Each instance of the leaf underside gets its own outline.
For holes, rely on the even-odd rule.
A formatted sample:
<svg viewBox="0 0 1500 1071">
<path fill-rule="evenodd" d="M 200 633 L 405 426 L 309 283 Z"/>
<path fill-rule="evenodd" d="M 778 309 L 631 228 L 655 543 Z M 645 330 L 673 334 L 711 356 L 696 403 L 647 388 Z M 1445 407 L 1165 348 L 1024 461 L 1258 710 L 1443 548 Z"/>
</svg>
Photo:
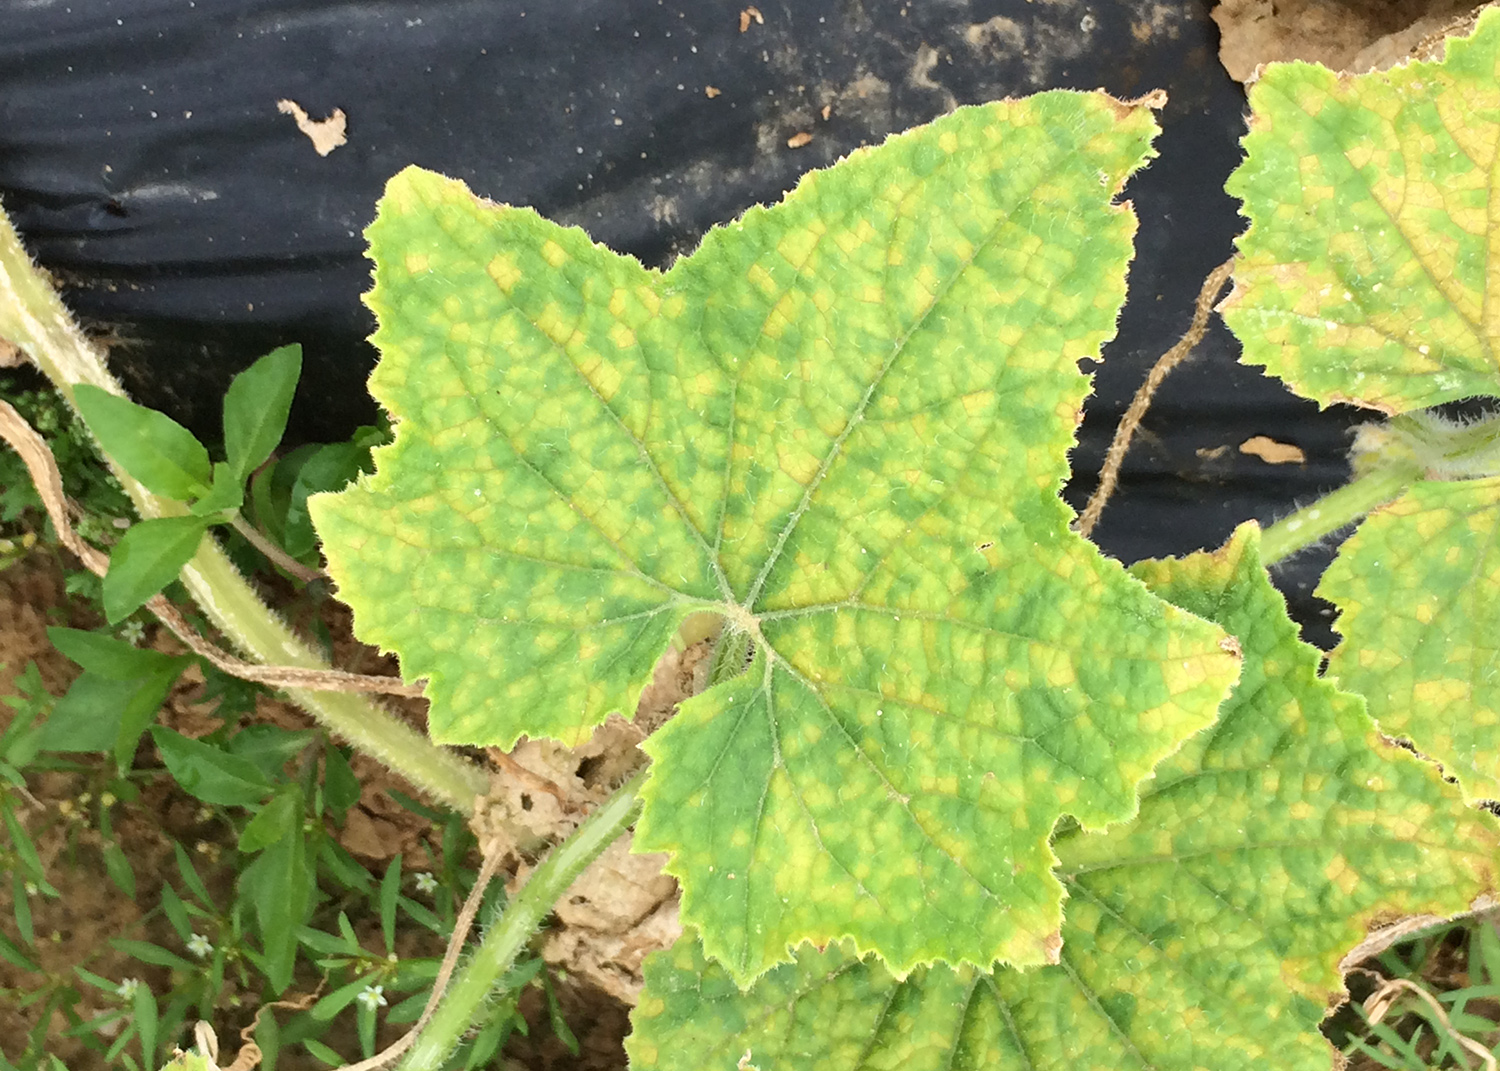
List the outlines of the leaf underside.
<svg viewBox="0 0 1500 1071">
<path fill-rule="evenodd" d="M 1246 655 L 1242 677 L 1218 724 L 1161 765 L 1133 823 L 1101 833 L 1068 832 L 1055 842 L 1070 897 L 1060 964 L 1031 971 L 922 968 L 900 982 L 872 958 L 861 961 L 845 947 L 801 948 L 794 964 L 776 968 L 743 994 L 722 967 L 707 961 L 692 933 L 646 962 L 646 984 L 627 1044 L 633 1066 L 657 1071 L 810 1068 L 821 1071 L 1124 1068 L 1325 1071 L 1332 1053 L 1317 1029 L 1328 1002 L 1342 991 L 1336 963 L 1374 920 L 1457 912 L 1492 885 L 1497 836 L 1490 816 L 1468 809 L 1430 765 L 1380 739 L 1357 699 L 1316 678 L 1320 652 L 1302 643 L 1260 564 L 1256 531 L 1246 526 L 1219 552 L 1136 567 L 1153 591 L 1224 626 L 1239 638 Z"/>
<path fill-rule="evenodd" d="M 1500 265 L 1500 78 L 1500 10 L 1485 11 L 1471 37 L 1449 41 L 1444 60 L 1348 78 L 1305 64 L 1271 65 L 1251 93 L 1252 132 L 1245 140 L 1247 159 L 1228 184 L 1253 223 L 1239 242 L 1242 260 L 1223 316 L 1245 345 L 1245 361 L 1262 365 L 1320 403 L 1348 400 L 1398 413 L 1474 395 L 1500 395 Z M 1500 572 L 1493 548 L 1500 481 L 1484 480 L 1458 484 L 1419 484 L 1400 500 L 1374 513 L 1342 548 L 1317 591 L 1342 611 L 1335 625 L 1344 638 L 1329 667 L 1343 686 L 1363 693 L 1382 732 L 1409 738 L 1459 778 L 1470 800 L 1500 797 L 1500 661 L 1494 593 Z"/>
<path fill-rule="evenodd" d="M 508 747 L 522 734 L 578 741 L 614 710 L 629 713 L 655 662 L 687 616 L 709 610 L 750 635 L 756 655 L 747 673 L 694 699 L 646 745 L 654 760 L 636 847 L 669 853 L 684 888 L 683 914 L 742 982 L 787 958 L 790 944 L 851 937 L 902 971 L 925 961 L 1041 963 L 1054 950 L 1062 903 L 1047 839 L 1064 812 L 1093 829 L 1133 814 L 1138 782 L 1186 737 L 1210 723 L 1238 667 L 1217 630 L 1161 602 L 1067 528 L 1072 515 L 1058 496 L 1088 379 L 1075 365 L 1113 335 L 1135 223 L 1129 208 L 1111 203 L 1127 176 L 1147 160 L 1155 125 L 1148 110 L 1095 94 L 1060 92 L 963 110 L 808 177 L 782 203 L 710 232 L 699 250 L 658 274 L 524 210 L 480 203 L 459 183 L 410 169 L 392 179 L 370 231 L 381 358 L 370 388 L 397 420 L 395 443 L 376 452 L 377 474 L 344 493 L 308 502 L 362 637 L 399 652 L 408 677 L 428 676 L 435 738 Z"/>
</svg>

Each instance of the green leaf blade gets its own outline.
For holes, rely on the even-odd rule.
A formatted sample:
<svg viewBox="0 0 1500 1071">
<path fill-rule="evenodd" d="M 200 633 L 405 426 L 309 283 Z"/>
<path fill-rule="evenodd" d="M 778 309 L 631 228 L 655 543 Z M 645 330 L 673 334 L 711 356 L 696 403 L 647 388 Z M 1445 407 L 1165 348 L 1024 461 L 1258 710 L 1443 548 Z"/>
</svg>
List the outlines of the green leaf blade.
<svg viewBox="0 0 1500 1071">
<path fill-rule="evenodd" d="M 244 499 L 243 487 L 244 479 L 236 476 L 232 464 L 225 462 L 218 462 L 213 465 L 212 483 L 207 492 L 190 506 L 190 512 L 193 516 L 221 520 L 216 515 L 239 509 Z"/>
<path fill-rule="evenodd" d="M 169 771 L 183 789 L 205 802 L 227 806 L 248 806 L 258 803 L 272 793 L 272 783 L 251 761 L 162 727 L 153 727 L 150 732 Z"/>
<path fill-rule="evenodd" d="M 646 983 L 627 1044 L 634 1066 L 701 1071 L 814 1065 L 822 1071 L 898 1066 L 904 1071 L 1151 1066 L 1159 1070 L 1281 1068 L 1310 1071 L 1329 1067 L 1332 1050 L 1317 1029 L 1330 1000 L 1342 991 L 1338 962 L 1374 925 L 1413 915 L 1448 915 L 1493 886 L 1499 836 L 1491 816 L 1469 809 L 1431 765 L 1381 740 L 1356 698 L 1317 678 L 1318 651 L 1302 643 L 1260 564 L 1253 532 L 1243 528 L 1224 551 L 1135 567 L 1154 591 L 1230 629 L 1244 646 L 1245 670 L 1220 722 L 1161 764 L 1134 822 L 1097 834 L 1075 831 L 1058 836 L 1056 848 L 1069 899 L 1059 964 L 1025 972 L 1002 969 L 988 975 L 936 966 L 897 980 L 872 958 L 860 960 L 849 945 L 799 949 L 795 964 L 775 968 L 742 994 L 729 971 L 708 959 L 694 933 L 646 962 Z"/>
<path fill-rule="evenodd" d="M 125 532 L 111 553 L 109 568 L 102 585 L 104 610 L 109 624 L 117 624 L 143 605 L 174 580 L 196 552 L 208 527 L 207 519 L 191 516 L 178 516 L 137 521 Z"/>
<path fill-rule="evenodd" d="M 1444 63 L 1411 63 L 1388 71 L 1347 78 L 1309 64 L 1271 64 L 1250 92 L 1253 128 L 1244 141 L 1247 157 L 1225 188 L 1243 201 L 1252 226 L 1240 239 L 1235 291 L 1223 308 L 1224 319 L 1245 345 L 1245 363 L 1260 365 L 1321 404 L 1349 401 L 1397 413 L 1470 396 L 1500 394 L 1500 324 L 1495 315 L 1500 279 L 1492 269 L 1500 239 L 1491 227 L 1494 158 L 1500 141 L 1500 14 L 1485 12 L 1471 38 L 1450 40 Z"/>
<path fill-rule="evenodd" d="M 1493 671 L 1494 638 L 1500 631 L 1500 607 L 1492 595 L 1500 573 L 1495 540 L 1500 524 L 1500 477 L 1473 481 L 1417 483 L 1401 498 L 1370 515 L 1342 548 L 1320 583 L 1317 593 L 1340 608 L 1334 625 L 1344 639 L 1331 656 L 1329 671 L 1345 687 L 1364 695 L 1382 732 L 1409 740 L 1458 779 L 1469 802 L 1500 798 L 1500 747 L 1496 746 L 1500 717 L 1500 685 Z"/>
<path fill-rule="evenodd" d="M 207 491 L 211 476 L 211 468 L 208 452 L 191 432 L 164 414 L 138 405 L 124 398 L 88 384 L 79 384 L 74 389 L 76 406 L 104 451 L 151 492 L 184 502 Z"/>
<path fill-rule="evenodd" d="M 700 250 L 659 276 L 523 211 L 482 205 L 458 184 L 408 170 L 392 181 L 371 231 L 381 361 L 371 389 L 399 420 L 394 444 L 376 452 L 377 473 L 343 494 L 309 499 L 334 574 L 365 638 L 399 652 L 406 675 L 429 677 L 435 737 L 508 746 L 522 733 L 577 740 L 612 711 L 630 711 L 653 665 L 686 616 L 708 610 L 751 637 L 759 656 L 748 675 L 691 702 L 648 746 L 656 762 L 637 844 L 673 854 L 686 912 L 743 981 L 765 971 L 799 941 L 852 937 L 902 970 L 930 961 L 1043 963 L 1054 952 L 1062 898 L 1045 841 L 1063 812 L 1096 829 L 1134 813 L 1137 783 L 1185 737 L 1210 723 L 1238 667 L 1220 631 L 1163 604 L 1067 528 L 1072 516 L 1057 495 L 1088 380 L 1075 366 L 1113 334 L 1135 222 L 1113 196 L 1150 154 L 1150 110 L 1091 94 L 1057 93 L 962 111 L 806 179 L 783 203 L 711 233 Z"/>
<path fill-rule="evenodd" d="M 251 472 L 268 459 L 282 437 L 301 370 L 302 354 L 300 344 L 282 346 L 260 358 L 234 378 L 225 396 L 223 410 L 225 444 L 230 482 L 241 489 Z"/>
</svg>

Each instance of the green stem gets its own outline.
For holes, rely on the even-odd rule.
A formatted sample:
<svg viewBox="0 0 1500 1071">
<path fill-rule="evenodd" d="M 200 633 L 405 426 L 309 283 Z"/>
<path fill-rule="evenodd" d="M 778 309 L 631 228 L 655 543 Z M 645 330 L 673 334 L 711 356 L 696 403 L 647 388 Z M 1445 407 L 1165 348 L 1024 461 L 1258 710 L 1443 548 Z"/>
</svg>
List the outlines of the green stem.
<svg viewBox="0 0 1500 1071">
<path fill-rule="evenodd" d="M 509 968 L 546 915 L 584 869 L 635 820 L 639 806 L 638 790 L 648 774 L 644 770 L 622 786 L 546 857 L 485 935 L 474 956 L 451 983 L 433 1017 L 400 1066 L 398 1071 L 437 1071 L 454 1050 L 464 1033 L 470 1029 L 501 974 Z"/>
<path fill-rule="evenodd" d="M 1413 461 L 1399 460 L 1375 466 L 1352 482 L 1269 526 L 1262 535 L 1261 544 L 1263 560 L 1268 566 L 1316 543 L 1340 529 L 1358 520 L 1379 506 L 1394 500 L 1423 475 L 1423 468 Z"/>
<path fill-rule="evenodd" d="M 714 646 L 710 658 L 710 666 L 707 678 L 707 686 L 711 687 L 744 673 L 751 648 L 751 638 L 747 633 L 734 631 L 726 624 Z"/>
<path fill-rule="evenodd" d="M 304 582 L 311 582 L 325 578 L 325 574 L 320 570 L 306 566 L 283 550 L 246 520 L 240 511 L 236 510 L 230 516 L 229 525 L 258 551 L 276 566 L 295 578 Z"/>
<path fill-rule="evenodd" d="M 74 387 L 85 382 L 124 397 L 124 391 L 79 329 L 45 277 L 32 264 L 8 218 L 0 210 L 0 337 L 21 347 L 71 405 Z M 336 735 L 395 770 L 428 796 L 464 814 L 472 813 L 475 797 L 489 790 L 484 772 L 451 751 L 436 745 L 364 696 L 348 693 L 288 689 L 290 698 Z M 313 669 L 329 668 L 260 599 L 211 538 L 206 540 L 181 574 L 184 585 L 211 621 L 247 656 L 262 663 Z M 107 462 L 144 519 L 185 513 L 181 503 L 154 495 L 107 457 Z"/>
</svg>

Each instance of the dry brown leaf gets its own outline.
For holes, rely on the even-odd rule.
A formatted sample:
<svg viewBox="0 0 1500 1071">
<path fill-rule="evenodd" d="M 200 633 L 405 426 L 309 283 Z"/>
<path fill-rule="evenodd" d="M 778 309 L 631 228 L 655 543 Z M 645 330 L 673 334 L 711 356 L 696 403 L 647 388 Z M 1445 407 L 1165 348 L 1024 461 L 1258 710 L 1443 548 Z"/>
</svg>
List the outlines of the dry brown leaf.
<svg viewBox="0 0 1500 1071">
<path fill-rule="evenodd" d="M 1306 460 L 1305 454 L 1298 446 L 1278 442 L 1265 436 L 1257 435 L 1241 443 L 1239 447 L 1240 453 L 1255 456 L 1269 464 L 1303 464 Z"/>
<path fill-rule="evenodd" d="M 660 870 L 667 857 L 656 854 L 632 855 L 628 837 L 614 843 L 584 872 L 559 901 L 554 911 L 562 927 L 547 936 L 543 949 L 544 958 L 553 965 L 564 967 L 570 975 L 579 975 L 627 1004 L 636 1004 L 642 986 L 641 963 L 648 953 L 669 946 L 681 935 L 676 882 Z"/>
<path fill-rule="evenodd" d="M 316 152 L 321 156 L 326 156 L 336 148 L 347 143 L 346 129 L 347 119 L 342 109 L 336 107 L 328 118 L 320 120 L 312 120 L 301 106 L 288 98 L 277 101 L 277 111 L 294 117 L 298 129 L 311 140 Z"/>
<path fill-rule="evenodd" d="M 758 25 L 764 25 L 764 19 L 762 14 L 755 6 L 749 6 L 741 11 L 739 15 L 739 33 L 746 33 L 752 20 Z"/>
<path fill-rule="evenodd" d="M 795 149 L 803 147 L 810 143 L 813 139 L 813 135 L 811 132 L 803 131 L 795 134 L 788 138 L 787 143 L 788 148 Z"/>
<path fill-rule="evenodd" d="M 710 99 L 716 98 L 721 94 L 721 90 L 716 87 L 708 84 L 705 88 L 705 95 Z"/>
<path fill-rule="evenodd" d="M 631 854 L 631 836 L 627 835 L 612 843 L 578 878 L 557 903 L 554 910 L 560 921 L 569 926 L 580 926 L 600 932 L 623 932 L 641 921 L 661 904 L 675 895 L 676 881 L 661 870 L 668 858 L 665 854 Z"/>
</svg>

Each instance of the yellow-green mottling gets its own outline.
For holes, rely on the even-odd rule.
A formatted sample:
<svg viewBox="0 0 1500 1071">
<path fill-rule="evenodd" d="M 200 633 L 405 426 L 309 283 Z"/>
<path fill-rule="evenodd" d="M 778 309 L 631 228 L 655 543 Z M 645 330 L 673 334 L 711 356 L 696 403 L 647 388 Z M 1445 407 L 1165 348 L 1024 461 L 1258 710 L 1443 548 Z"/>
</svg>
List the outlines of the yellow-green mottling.
<svg viewBox="0 0 1500 1071">
<path fill-rule="evenodd" d="M 1064 812 L 1092 830 L 1134 814 L 1137 784 L 1186 737 L 1210 723 L 1238 668 L 1219 630 L 1161 602 L 1067 528 L 1072 515 L 1058 496 L 1088 379 L 1076 366 L 1114 333 L 1135 220 L 1113 197 L 1150 154 L 1151 112 L 1095 94 L 1060 92 L 962 110 L 806 178 L 782 203 L 710 232 L 698 251 L 657 274 L 527 210 L 484 204 L 459 183 L 412 169 L 393 178 L 370 232 L 381 360 L 370 387 L 395 418 L 396 442 L 378 452 L 376 475 L 310 506 L 361 636 L 399 653 L 407 677 L 429 677 L 432 735 L 445 742 L 511 745 L 521 733 L 577 741 L 613 711 L 631 712 L 656 660 L 688 614 L 713 610 L 752 635 L 757 656 L 748 673 L 693 700 L 646 746 L 655 760 L 636 846 L 671 853 L 687 918 L 740 981 L 752 980 L 803 940 L 851 939 L 903 971 L 926 961 L 1044 963 L 1062 919 L 1048 836 Z"/>
<path fill-rule="evenodd" d="M 1335 624 L 1343 640 L 1330 659 L 1330 670 L 1343 686 L 1362 693 L 1383 733 L 1412 740 L 1420 751 L 1441 762 L 1471 801 L 1500 798 L 1500 597 L 1500 477 L 1474 481 L 1417 483 L 1405 496 L 1372 514 L 1343 546 L 1317 591 L 1341 610 Z"/>
<path fill-rule="evenodd" d="M 1319 652 L 1302 643 L 1260 564 L 1257 533 L 1248 525 L 1220 552 L 1136 567 L 1153 591 L 1237 635 L 1246 656 L 1242 677 L 1218 724 L 1164 762 L 1144 792 L 1138 819 L 1100 834 L 1067 833 L 1056 844 L 1069 897 L 1060 964 L 1030 971 L 921 968 L 900 982 L 873 959 L 858 960 L 847 947 L 800 948 L 794 964 L 773 969 L 743 995 L 723 968 L 706 960 L 693 934 L 650 959 L 627 1050 L 640 1071 L 866 1071 L 1070 1071 L 1143 1067 L 1166 1071 L 1327 1071 L 1333 1056 L 1317 1025 L 1342 988 L 1337 963 L 1365 934 L 1367 925 L 1413 914 L 1452 914 L 1492 887 L 1499 840 L 1492 817 L 1467 807 L 1430 764 L 1382 741 L 1357 698 L 1317 678 Z"/>
<path fill-rule="evenodd" d="M 1500 10 L 1487 10 L 1470 38 L 1450 40 L 1445 59 L 1349 78 L 1303 63 L 1271 64 L 1250 91 L 1251 131 L 1244 141 L 1247 158 L 1226 185 L 1241 200 L 1252 225 L 1239 241 L 1241 258 L 1223 317 L 1244 345 L 1244 361 L 1265 367 L 1297 391 L 1324 404 L 1347 400 L 1397 413 L 1469 396 L 1500 394 L 1500 229 L 1494 227 L 1496 164 L 1500 151 Z"/>
</svg>

